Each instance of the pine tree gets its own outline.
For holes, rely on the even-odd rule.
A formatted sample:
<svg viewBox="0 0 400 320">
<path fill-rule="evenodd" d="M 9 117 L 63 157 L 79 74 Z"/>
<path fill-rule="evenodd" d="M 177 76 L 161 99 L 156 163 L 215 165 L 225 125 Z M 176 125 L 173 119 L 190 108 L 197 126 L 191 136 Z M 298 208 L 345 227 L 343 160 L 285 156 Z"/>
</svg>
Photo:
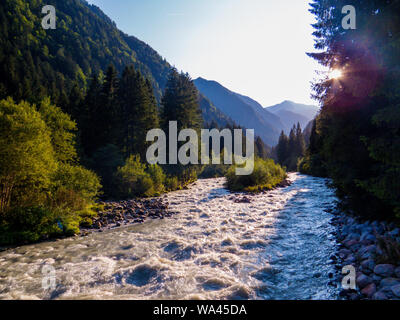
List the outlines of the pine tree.
<svg viewBox="0 0 400 320">
<path fill-rule="evenodd" d="M 99 138 L 103 129 L 101 126 L 101 118 L 102 116 L 100 111 L 101 109 L 101 90 L 102 86 L 100 82 L 97 74 L 94 74 L 90 82 L 89 88 L 86 94 L 81 111 L 82 113 L 79 124 L 79 127 L 81 131 L 81 140 L 82 146 L 86 155 L 90 156 L 99 148 L 104 144 Z"/>
<path fill-rule="evenodd" d="M 306 145 L 302 129 L 301 128 L 300 123 L 298 123 L 296 129 L 296 154 L 297 158 L 301 158 L 305 155 L 306 149 Z"/>
<path fill-rule="evenodd" d="M 287 136 L 284 132 L 283 130 L 282 130 L 276 150 L 277 150 L 277 155 L 278 161 L 281 165 L 285 165 L 287 157 L 288 157 L 289 143 L 288 137 Z"/>
<path fill-rule="evenodd" d="M 134 70 L 133 66 L 125 67 L 120 83 L 118 100 L 120 105 L 121 115 L 120 121 L 122 129 L 120 133 L 120 140 L 122 149 L 128 158 L 131 155 L 138 154 L 144 161 L 148 144 L 146 141 L 147 132 L 152 129 L 160 127 L 156 102 L 150 82 L 144 79 L 142 75 Z"/>
<path fill-rule="evenodd" d="M 119 108 L 117 92 L 118 92 L 118 75 L 114 65 L 111 64 L 108 68 L 106 72 L 105 79 L 102 87 L 100 100 L 101 102 L 97 109 L 98 114 L 97 116 L 99 129 L 98 144 L 102 146 L 109 144 L 116 144 L 118 135 L 118 123 L 120 111 Z"/>
<path fill-rule="evenodd" d="M 180 73 L 174 68 L 173 68 L 170 73 L 165 92 L 162 98 L 162 127 L 166 133 L 169 131 L 169 121 L 177 121 L 178 131 L 188 128 L 193 129 L 199 132 L 203 125 L 201 115 L 198 99 L 198 92 L 193 82 L 188 74 Z M 165 168 L 170 174 L 177 175 L 183 181 L 187 181 L 193 178 L 194 172 L 190 166 L 173 165 L 169 165 Z"/>
</svg>

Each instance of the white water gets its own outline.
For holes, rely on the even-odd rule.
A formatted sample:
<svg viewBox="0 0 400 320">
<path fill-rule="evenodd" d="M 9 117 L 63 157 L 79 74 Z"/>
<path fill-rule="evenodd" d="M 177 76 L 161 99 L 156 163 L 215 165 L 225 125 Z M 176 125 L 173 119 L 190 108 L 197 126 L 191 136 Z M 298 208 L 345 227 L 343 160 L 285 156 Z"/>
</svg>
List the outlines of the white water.
<svg viewBox="0 0 400 320">
<path fill-rule="evenodd" d="M 292 186 L 249 197 L 252 203 L 234 203 L 233 195 L 223 188 L 224 179 L 200 180 L 188 190 L 174 192 L 167 195 L 171 210 L 181 212 L 172 218 L 154 221 L 101 233 L 96 233 L 84 238 L 73 238 L 21 247 L 0 253 L 0 298 L 5 299 L 257 299 L 337 299 L 338 290 L 328 285 L 328 273 L 335 272 L 328 259 L 335 252 L 335 239 L 331 234 L 333 227 L 328 223 L 333 216 L 323 210 L 334 207 L 335 198 L 332 191 L 325 186 L 326 180 L 291 173 Z M 52 265 L 56 271 L 56 290 L 42 290 L 42 269 L 44 265 Z"/>
</svg>

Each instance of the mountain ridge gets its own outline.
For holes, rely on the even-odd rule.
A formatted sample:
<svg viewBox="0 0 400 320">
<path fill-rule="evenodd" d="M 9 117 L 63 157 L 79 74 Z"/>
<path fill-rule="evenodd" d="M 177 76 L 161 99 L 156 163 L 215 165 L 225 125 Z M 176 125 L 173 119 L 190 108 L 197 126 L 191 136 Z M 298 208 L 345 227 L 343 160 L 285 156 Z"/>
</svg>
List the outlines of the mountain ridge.
<svg viewBox="0 0 400 320">
<path fill-rule="evenodd" d="M 260 112 L 256 110 L 250 105 L 244 102 L 242 97 L 223 86 L 215 80 L 207 80 L 201 77 L 194 80 L 195 85 L 200 92 L 210 99 L 211 102 L 223 113 L 229 117 L 239 125 L 246 128 L 255 130 L 255 134 L 261 137 L 265 143 L 271 146 L 277 143 L 279 136 L 279 130 L 276 128 L 271 126 L 268 122 L 264 120 L 264 115 L 260 115 Z"/>
</svg>

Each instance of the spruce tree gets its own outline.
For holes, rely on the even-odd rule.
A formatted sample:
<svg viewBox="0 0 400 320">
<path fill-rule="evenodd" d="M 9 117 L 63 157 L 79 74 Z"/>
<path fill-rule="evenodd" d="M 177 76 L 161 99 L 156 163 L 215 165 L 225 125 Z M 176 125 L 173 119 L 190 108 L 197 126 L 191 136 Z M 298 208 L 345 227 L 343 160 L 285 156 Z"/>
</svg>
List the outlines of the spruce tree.
<svg viewBox="0 0 400 320">
<path fill-rule="evenodd" d="M 180 73 L 174 68 L 173 68 L 170 73 L 164 94 L 162 98 L 162 127 L 167 134 L 169 130 L 169 121 L 177 121 L 178 131 L 188 128 L 200 132 L 203 125 L 200 108 L 198 100 L 198 92 L 192 80 L 188 74 Z M 174 165 L 167 165 L 165 169 L 168 173 L 179 176 L 182 181 L 187 181 L 192 179 L 196 172 L 190 166 Z M 200 141 L 198 145 L 200 146 Z"/>
<path fill-rule="evenodd" d="M 121 113 L 120 123 L 122 127 L 120 133 L 120 144 L 124 152 L 127 157 L 136 154 L 140 155 L 142 160 L 144 160 L 149 143 L 146 142 L 146 135 L 149 130 L 159 127 L 159 120 L 156 102 L 150 82 L 144 79 L 139 71 L 135 71 L 133 65 L 125 68 L 120 82 L 119 93 L 119 101 Z"/>
</svg>

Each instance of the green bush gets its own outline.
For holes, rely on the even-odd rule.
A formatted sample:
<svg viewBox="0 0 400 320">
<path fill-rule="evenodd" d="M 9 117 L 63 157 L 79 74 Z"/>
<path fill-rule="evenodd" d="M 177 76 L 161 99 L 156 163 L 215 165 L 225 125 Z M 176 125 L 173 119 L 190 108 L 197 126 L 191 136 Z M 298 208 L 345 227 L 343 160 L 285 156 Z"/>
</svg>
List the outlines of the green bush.
<svg viewBox="0 0 400 320">
<path fill-rule="evenodd" d="M 285 171 L 282 167 L 275 163 L 272 159 L 265 160 L 257 158 L 255 160 L 253 174 L 240 176 L 236 174 L 235 170 L 236 166 L 232 166 L 228 171 L 226 175 L 227 181 L 227 186 L 229 190 L 235 191 L 239 191 L 258 192 L 264 190 L 268 190 L 273 188 L 284 180 L 285 180 L 287 176 Z"/>
<path fill-rule="evenodd" d="M 165 189 L 164 184 L 166 179 L 166 175 L 164 173 L 162 169 L 159 165 L 155 164 L 156 165 L 149 165 L 147 170 L 153 183 L 153 190 L 154 194 L 158 195 L 162 193 Z"/>
<path fill-rule="evenodd" d="M 80 166 L 74 166 L 67 164 L 61 164 L 58 169 L 54 177 L 53 191 L 49 205 L 54 211 L 58 213 L 60 219 L 63 223 L 65 233 L 69 234 L 75 234 L 79 232 L 79 225 L 84 224 L 87 226 L 91 224 L 91 218 L 96 215 L 94 200 L 98 197 L 101 185 L 99 179 L 96 174 Z"/>
<path fill-rule="evenodd" d="M 118 168 L 116 175 L 116 179 L 118 182 L 119 188 L 119 192 L 118 196 L 121 198 L 126 198 L 138 196 L 148 196 L 146 197 L 156 196 L 165 190 L 164 183 L 166 179 L 161 167 L 154 165 L 147 166 L 140 162 L 140 156 L 136 155 L 131 155 L 126 161 L 125 165 Z"/>
<path fill-rule="evenodd" d="M 175 176 L 169 176 L 171 177 L 167 177 L 165 181 L 165 186 L 167 191 L 173 191 L 178 189 L 180 184 L 178 178 Z"/>
<path fill-rule="evenodd" d="M 0 226 L 0 243 L 4 245 L 13 244 L 22 244 L 41 240 L 60 235 L 63 233 L 63 226 L 56 213 L 45 207 L 41 207 L 21 208 L 23 207 L 10 210 L 5 213 L 2 218 L 3 220 Z"/>
</svg>

